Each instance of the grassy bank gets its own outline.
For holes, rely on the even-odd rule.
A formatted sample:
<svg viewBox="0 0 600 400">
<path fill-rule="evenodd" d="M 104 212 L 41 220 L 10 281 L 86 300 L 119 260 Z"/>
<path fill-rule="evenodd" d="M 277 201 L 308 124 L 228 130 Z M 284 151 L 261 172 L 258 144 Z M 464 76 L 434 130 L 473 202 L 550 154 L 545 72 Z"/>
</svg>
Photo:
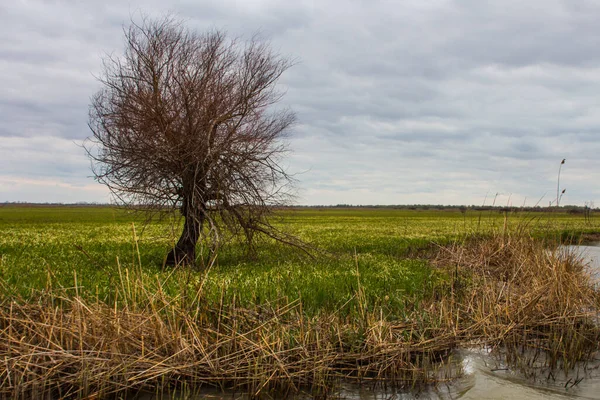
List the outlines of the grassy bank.
<svg viewBox="0 0 600 400">
<path fill-rule="evenodd" d="M 208 384 L 243 390 L 253 395 L 308 389 L 321 396 L 335 379 L 385 380 L 399 386 L 414 386 L 439 379 L 437 362 L 461 343 L 475 340 L 511 349 L 509 356 L 526 364 L 515 349 L 521 344 L 548 351 L 548 367 L 567 367 L 589 356 L 598 344 L 597 329 L 587 321 L 597 308 L 596 292 L 576 256 L 549 251 L 539 238 L 553 239 L 598 231 L 598 226 L 584 222 L 583 217 L 557 213 L 529 215 L 488 212 L 377 210 L 318 210 L 282 211 L 280 225 L 323 250 L 315 260 L 273 243 L 263 243 L 256 259 L 248 262 L 240 245 L 225 247 L 209 273 L 186 270 L 162 270 L 162 260 L 179 231 L 167 221 L 150 223 L 142 230 L 142 221 L 110 208 L 37 208 L 1 207 L 0 212 L 0 239 L 2 300 L 0 310 L 4 363 L 0 376 L 3 396 L 26 398 L 34 393 L 100 397 L 123 390 L 163 386 Z"/>
</svg>

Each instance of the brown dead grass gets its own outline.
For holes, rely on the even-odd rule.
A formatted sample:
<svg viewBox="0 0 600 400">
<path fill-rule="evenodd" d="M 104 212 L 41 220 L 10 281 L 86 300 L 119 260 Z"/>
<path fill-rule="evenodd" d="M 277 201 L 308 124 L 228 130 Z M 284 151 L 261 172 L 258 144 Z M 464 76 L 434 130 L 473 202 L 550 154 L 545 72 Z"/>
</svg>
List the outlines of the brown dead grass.
<svg viewBox="0 0 600 400">
<path fill-rule="evenodd" d="M 438 253 L 434 262 L 449 271 L 453 276 L 449 295 L 444 300 L 466 333 L 465 339 L 478 341 L 502 351 L 510 364 L 528 374 L 535 375 L 537 370 L 532 369 L 536 359 L 544 359 L 542 369 L 554 370 L 559 368 L 568 372 L 576 363 L 590 359 L 599 348 L 600 336 L 598 313 L 600 302 L 599 292 L 584 259 L 574 250 L 568 250 L 524 234 L 512 235 L 506 233 L 487 238 L 480 238 L 444 248 Z"/>
<path fill-rule="evenodd" d="M 211 309 L 200 306 L 193 312 L 158 297 L 151 297 L 146 309 L 133 309 L 99 303 L 89 304 L 78 298 L 63 298 L 45 294 L 36 302 L 5 301 L 0 308 L 0 351 L 3 363 L 0 369 L 0 396 L 7 398 L 35 398 L 48 397 L 101 398 L 124 391 L 176 387 L 184 384 L 194 387 L 208 385 L 243 391 L 255 398 L 265 393 L 285 394 L 308 388 L 315 394 L 324 393 L 334 381 L 341 378 L 359 381 L 384 381 L 403 387 L 433 382 L 435 365 L 442 354 L 455 345 L 453 332 L 438 328 L 433 331 L 410 322 L 400 323 L 389 322 L 374 314 L 365 314 L 365 320 L 359 324 L 342 320 L 333 315 L 309 318 L 302 313 L 299 301 L 248 310 L 229 305 Z"/>
<path fill-rule="evenodd" d="M 418 306 L 405 321 L 390 321 L 378 310 L 366 310 L 352 319 L 332 313 L 309 317 L 303 312 L 301 302 L 284 300 L 246 310 L 232 304 L 206 304 L 201 293 L 173 298 L 160 291 L 148 292 L 133 272 L 125 274 L 114 304 L 86 301 L 79 297 L 49 288 L 32 301 L 4 297 L 0 302 L 0 397 L 20 399 L 37 398 L 101 398 L 142 389 L 159 390 L 184 386 L 197 388 L 206 385 L 243 391 L 254 398 L 267 394 L 280 396 L 308 389 L 315 397 L 326 395 L 331 384 L 341 379 L 362 382 L 381 382 L 398 387 L 413 387 L 433 383 L 447 376 L 437 371 L 457 345 L 478 343 L 504 350 L 508 363 L 529 372 L 543 352 L 544 368 L 568 370 L 578 362 L 589 359 L 599 346 L 600 330 L 597 322 L 599 295 L 581 259 L 577 254 L 547 247 L 544 243 L 522 234 L 512 236 L 504 232 L 493 237 L 474 239 L 441 248 L 432 262 L 447 271 L 450 277 L 447 286 L 438 288 L 435 297 Z M 352 301 L 365 302 L 359 281 Z"/>
</svg>

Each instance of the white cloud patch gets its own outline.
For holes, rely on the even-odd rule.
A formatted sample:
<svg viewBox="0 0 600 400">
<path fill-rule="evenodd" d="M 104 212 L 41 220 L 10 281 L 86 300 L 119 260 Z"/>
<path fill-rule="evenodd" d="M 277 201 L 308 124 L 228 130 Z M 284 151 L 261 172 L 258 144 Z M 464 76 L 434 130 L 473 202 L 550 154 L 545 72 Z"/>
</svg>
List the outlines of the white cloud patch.
<svg viewBox="0 0 600 400">
<path fill-rule="evenodd" d="M 102 203 L 107 203 L 111 200 L 108 191 L 106 188 L 96 184 L 83 183 L 79 184 L 72 180 L 68 181 L 57 179 L 29 179 L 18 177 L 0 176 L 0 194 L 6 201 L 15 202 L 23 201 L 23 198 L 34 197 L 36 202 L 47 203 L 73 203 L 84 202 L 93 203 L 97 202 Z"/>
</svg>

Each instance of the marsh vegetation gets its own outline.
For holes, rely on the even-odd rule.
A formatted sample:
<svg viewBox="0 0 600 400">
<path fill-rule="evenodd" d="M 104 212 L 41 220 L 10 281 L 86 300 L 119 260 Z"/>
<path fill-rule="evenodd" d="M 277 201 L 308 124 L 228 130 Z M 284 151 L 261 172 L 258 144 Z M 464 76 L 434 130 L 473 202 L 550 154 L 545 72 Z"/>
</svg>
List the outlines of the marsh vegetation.
<svg viewBox="0 0 600 400">
<path fill-rule="evenodd" d="M 243 392 L 253 397 L 286 395 L 304 391 L 315 397 L 328 397 L 338 382 L 378 383 L 401 388 L 416 388 L 453 378 L 461 371 L 445 368 L 444 362 L 456 347 L 479 345 L 500 351 L 511 367 L 539 380 L 568 372 L 598 351 L 600 328 L 596 322 L 599 299 L 595 284 L 577 253 L 556 250 L 562 240 L 598 232 L 600 228 L 580 216 L 563 213 L 518 213 L 439 211 L 325 209 L 281 210 L 277 225 L 321 250 L 314 259 L 274 241 L 265 240 L 250 260 L 241 241 L 222 248 L 214 264 L 202 270 L 163 267 L 164 256 L 176 241 L 181 227 L 165 221 L 144 222 L 120 210 L 104 207 L 1 207 L 0 212 L 0 353 L 2 357 L 0 396 L 8 398 L 49 397 L 102 398 L 143 390 L 212 387 Z"/>
</svg>

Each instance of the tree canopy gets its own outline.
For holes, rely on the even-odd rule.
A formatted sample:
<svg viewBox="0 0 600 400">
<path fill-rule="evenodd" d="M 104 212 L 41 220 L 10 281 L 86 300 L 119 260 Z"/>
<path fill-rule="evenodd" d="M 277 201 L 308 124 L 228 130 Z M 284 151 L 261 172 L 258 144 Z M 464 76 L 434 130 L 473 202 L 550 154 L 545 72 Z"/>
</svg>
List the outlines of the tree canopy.
<svg viewBox="0 0 600 400">
<path fill-rule="evenodd" d="M 247 41 L 232 40 L 220 30 L 198 33 L 186 28 L 182 22 L 170 16 L 157 20 L 145 19 L 125 29 L 125 49 L 122 55 L 105 57 L 100 78 L 102 89 L 93 96 L 90 107 L 89 126 L 93 134 L 88 152 L 93 161 L 93 171 L 97 180 L 107 185 L 119 202 L 152 212 L 178 209 L 185 221 L 181 237 L 167 257 L 167 264 L 193 264 L 196 258 L 196 244 L 201 238 L 208 239 L 213 248 L 217 248 L 227 234 L 242 235 L 251 250 L 254 245 L 254 235 L 260 233 L 291 244 L 298 243 L 295 239 L 275 229 L 267 218 L 273 206 L 284 204 L 290 197 L 291 177 L 280 164 L 287 150 L 285 136 L 296 119 L 294 113 L 286 109 L 274 109 L 283 94 L 277 90 L 277 81 L 292 64 L 290 60 L 272 51 L 269 44 L 254 37 Z"/>
</svg>

